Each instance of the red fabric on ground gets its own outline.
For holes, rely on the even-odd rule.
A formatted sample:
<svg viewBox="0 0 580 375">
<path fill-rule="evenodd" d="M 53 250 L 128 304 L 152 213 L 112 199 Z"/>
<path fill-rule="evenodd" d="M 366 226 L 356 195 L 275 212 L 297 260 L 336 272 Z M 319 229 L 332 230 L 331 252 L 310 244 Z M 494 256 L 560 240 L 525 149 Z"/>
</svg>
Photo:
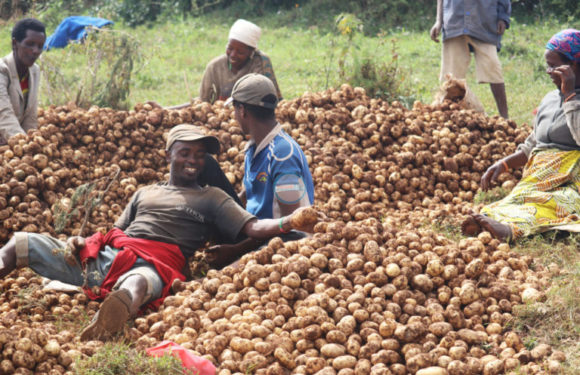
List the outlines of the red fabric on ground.
<svg viewBox="0 0 580 375">
<path fill-rule="evenodd" d="M 177 245 L 150 240 L 130 237 L 118 228 L 114 228 L 105 235 L 99 232 L 86 239 L 86 245 L 79 253 L 82 265 L 89 259 L 95 259 L 102 248 L 107 245 L 120 250 L 114 259 L 109 271 L 100 287 L 100 294 L 96 295 L 90 288 L 85 288 L 85 293 L 92 299 L 102 299 L 111 291 L 119 277 L 131 269 L 139 256 L 155 267 L 163 282 L 164 286 L 161 298 L 150 303 L 147 307 L 158 308 L 170 291 L 173 280 L 178 279 L 185 281 L 185 276 L 180 272 L 185 264 L 185 258 Z"/>
</svg>

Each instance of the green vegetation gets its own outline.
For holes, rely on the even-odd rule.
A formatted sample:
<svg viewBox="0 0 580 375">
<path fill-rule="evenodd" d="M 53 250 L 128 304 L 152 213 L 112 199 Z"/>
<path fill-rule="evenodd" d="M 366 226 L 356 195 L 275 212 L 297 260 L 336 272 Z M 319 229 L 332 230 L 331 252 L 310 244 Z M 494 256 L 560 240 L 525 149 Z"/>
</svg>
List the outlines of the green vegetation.
<svg viewBox="0 0 580 375">
<path fill-rule="evenodd" d="M 320 91 L 330 87 L 337 87 L 356 72 L 350 64 L 385 72 L 382 76 L 392 81 L 393 68 L 399 81 L 397 89 L 403 96 L 431 103 L 439 85 L 440 45 L 431 41 L 426 31 L 395 30 L 371 37 L 358 33 L 351 42 L 335 28 L 333 32 L 326 32 L 314 26 L 307 28 L 272 25 L 276 22 L 271 18 L 251 19 L 263 27 L 263 34 L 259 47 L 270 56 L 284 97 L 291 100 L 307 91 Z M 198 95 L 198 89 L 205 66 L 212 58 L 224 53 L 228 31 L 235 18 L 222 18 L 205 15 L 200 17 L 157 24 L 153 29 L 142 25 L 134 29 L 117 24 L 114 29 L 130 32 L 141 45 L 139 52 L 143 55 L 145 64 L 135 67 L 131 76 L 132 86 L 128 99 L 129 105 L 153 99 L 163 105 L 181 104 Z M 511 27 L 506 33 L 500 58 L 503 64 L 511 118 L 519 124 L 532 122 L 532 113 L 545 93 L 554 88 L 544 72 L 543 52 L 546 41 L 557 31 L 571 25 L 554 20 L 528 25 L 514 20 Z M 473 65 L 468 76 L 468 84 L 482 102 L 490 116 L 498 113 L 488 84 L 476 84 Z M 61 59 L 62 71 L 80 81 L 86 73 L 80 72 L 75 57 L 68 60 Z M 9 38 L 10 24 L 5 24 L 0 30 L 7 37 L 0 39 L 0 53 L 5 54 L 10 50 Z M 44 52 L 41 60 L 53 60 L 72 53 L 56 50 Z M 54 103 L 55 97 L 49 93 L 45 84 L 42 89 L 41 102 L 45 105 Z M 341 79 L 340 52 L 350 43 L 347 64 L 343 66 Z M 367 85 L 368 93 L 377 93 L 377 86 Z M 390 90 L 384 90 L 380 95 L 389 94 Z M 364 84 L 363 80 L 355 81 L 351 82 Z"/>
<path fill-rule="evenodd" d="M 180 374 L 193 375 L 196 374 L 190 370 L 182 370 L 181 362 L 177 359 L 171 356 L 165 356 L 158 358 L 149 357 L 146 353 L 137 350 L 121 342 L 109 342 L 103 347 L 93 356 L 82 360 L 77 360 L 75 368 L 75 373 L 86 375 L 168 375 Z"/>
<path fill-rule="evenodd" d="M 547 343 L 565 352 L 567 357 L 564 369 L 566 374 L 575 374 L 580 367 L 580 253 L 578 249 L 580 245 L 580 233 L 574 233 L 549 232 L 549 233 L 518 242 L 514 249 L 518 253 L 532 256 L 536 267 L 542 267 L 552 275 L 551 284 L 547 290 L 545 300 L 531 304 L 518 306 L 513 314 L 517 317 L 515 324 L 516 329 L 526 336 L 525 345 L 533 345 L 537 343 Z"/>
<path fill-rule="evenodd" d="M 103 28 L 102 30 L 90 29 L 84 43 L 74 43 L 64 49 L 55 49 L 43 55 L 41 66 L 43 81 L 43 92 L 46 97 L 50 97 L 51 103 L 61 104 L 73 101 L 80 107 L 88 108 L 92 105 L 126 109 L 128 97 L 131 89 L 133 68 L 139 68 L 142 64 L 140 42 L 130 33 Z"/>
<path fill-rule="evenodd" d="M 505 188 L 499 187 L 494 188 L 488 191 L 484 191 L 480 190 L 476 195 L 473 200 L 474 204 L 488 204 L 499 200 L 505 197 L 509 192 L 504 189 Z"/>
</svg>

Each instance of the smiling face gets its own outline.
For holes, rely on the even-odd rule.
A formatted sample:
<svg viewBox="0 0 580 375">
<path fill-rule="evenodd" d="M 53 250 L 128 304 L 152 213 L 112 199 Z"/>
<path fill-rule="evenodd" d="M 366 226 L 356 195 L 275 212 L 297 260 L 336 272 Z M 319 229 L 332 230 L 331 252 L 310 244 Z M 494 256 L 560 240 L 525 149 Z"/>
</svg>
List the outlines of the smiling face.
<svg viewBox="0 0 580 375">
<path fill-rule="evenodd" d="M 176 141 L 171 147 L 167 155 L 167 160 L 170 165 L 170 184 L 177 186 L 190 187 L 197 184 L 197 178 L 205 166 L 206 146 L 203 141 Z"/>
<path fill-rule="evenodd" d="M 234 39 L 230 39 L 226 47 L 226 54 L 228 58 L 228 62 L 230 63 L 233 70 L 238 71 L 247 61 L 253 52 L 252 48 L 241 42 Z"/>
<path fill-rule="evenodd" d="M 25 37 L 22 41 L 12 40 L 12 46 L 17 66 L 19 66 L 28 68 L 32 66 L 38 58 L 42 52 L 46 37 L 44 33 L 28 29 Z"/>
</svg>

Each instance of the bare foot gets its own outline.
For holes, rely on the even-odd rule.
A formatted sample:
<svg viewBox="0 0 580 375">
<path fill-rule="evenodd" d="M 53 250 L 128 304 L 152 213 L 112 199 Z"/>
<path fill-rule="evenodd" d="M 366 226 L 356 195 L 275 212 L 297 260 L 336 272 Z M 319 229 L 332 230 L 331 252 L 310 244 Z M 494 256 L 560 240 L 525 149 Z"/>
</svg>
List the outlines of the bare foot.
<svg viewBox="0 0 580 375">
<path fill-rule="evenodd" d="M 489 232 L 493 237 L 502 241 L 506 241 L 508 239 L 512 237 L 511 228 L 507 225 L 499 222 L 484 215 L 478 214 L 473 216 L 476 222 L 485 230 Z"/>
<path fill-rule="evenodd" d="M 471 214 L 462 222 L 461 227 L 462 233 L 467 236 L 474 236 L 478 234 L 482 231 L 480 224 L 476 221 L 475 217 L 474 219 L 475 214 Z"/>
</svg>

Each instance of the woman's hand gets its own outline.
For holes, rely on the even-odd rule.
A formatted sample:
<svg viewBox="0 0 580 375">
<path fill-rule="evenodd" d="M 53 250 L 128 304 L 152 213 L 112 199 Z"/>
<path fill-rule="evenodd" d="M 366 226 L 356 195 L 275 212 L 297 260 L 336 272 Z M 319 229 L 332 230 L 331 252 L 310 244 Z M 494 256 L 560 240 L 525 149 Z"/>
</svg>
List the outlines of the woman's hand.
<svg viewBox="0 0 580 375">
<path fill-rule="evenodd" d="M 564 97 L 567 97 L 575 92 L 575 83 L 576 79 L 574 71 L 569 65 L 561 65 L 553 69 L 553 74 L 556 74 L 560 79 L 561 85 L 560 90 Z"/>
<path fill-rule="evenodd" d="M 481 187 L 483 191 L 488 191 L 491 186 L 491 182 L 496 181 L 501 173 L 507 172 L 506 165 L 504 161 L 500 160 L 487 169 L 487 170 L 484 174 L 481 179 Z"/>
</svg>

